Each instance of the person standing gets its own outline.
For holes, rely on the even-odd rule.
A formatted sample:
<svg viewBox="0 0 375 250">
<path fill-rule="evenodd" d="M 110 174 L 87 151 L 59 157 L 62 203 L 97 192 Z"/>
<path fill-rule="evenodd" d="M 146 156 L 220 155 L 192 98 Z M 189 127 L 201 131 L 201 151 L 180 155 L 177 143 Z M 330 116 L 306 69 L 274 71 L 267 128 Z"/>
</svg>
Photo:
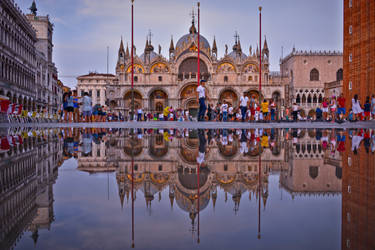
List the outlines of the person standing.
<svg viewBox="0 0 375 250">
<path fill-rule="evenodd" d="M 342 92 L 341 94 L 337 100 L 338 106 L 337 114 L 340 121 L 343 121 L 343 117 L 345 116 L 346 112 L 345 103 L 346 105 L 346 100 Z"/>
<path fill-rule="evenodd" d="M 243 92 L 243 94 L 240 99 L 240 107 L 242 118 L 241 122 L 245 122 L 246 114 L 249 101 L 249 99 L 247 95 L 246 97 L 246 92 Z"/>
<path fill-rule="evenodd" d="M 137 121 L 142 121 L 142 117 L 143 111 L 141 107 L 139 107 L 137 111 Z"/>
<path fill-rule="evenodd" d="M 83 118 L 85 122 L 89 122 L 91 121 L 92 111 L 92 103 L 91 98 L 87 92 L 85 92 L 82 101 L 82 106 Z"/>
<path fill-rule="evenodd" d="M 163 111 L 163 113 L 164 121 L 168 121 L 168 119 L 170 111 L 170 107 L 168 106 L 166 106 Z"/>
<path fill-rule="evenodd" d="M 225 99 L 221 107 L 221 111 L 223 115 L 223 121 L 226 122 L 228 118 L 228 105 L 226 101 Z"/>
<path fill-rule="evenodd" d="M 371 107 L 370 98 L 371 97 L 367 96 L 366 99 L 364 106 L 364 120 L 370 120 Z"/>
<path fill-rule="evenodd" d="M 80 116 L 79 111 L 80 113 L 79 106 L 79 98 L 77 92 L 77 90 L 73 90 L 73 99 L 74 107 L 73 116 L 73 120 L 75 123 L 80 122 Z"/>
<path fill-rule="evenodd" d="M 371 110 L 372 118 L 374 121 L 375 117 L 375 96 L 373 93 L 371 103 Z"/>
<path fill-rule="evenodd" d="M 352 108 L 354 115 L 354 120 L 356 121 L 360 118 L 362 113 L 363 113 L 363 111 L 361 107 L 360 102 L 358 99 L 358 95 L 356 94 L 355 94 L 353 99 L 352 100 Z"/>
<path fill-rule="evenodd" d="M 206 110 L 207 109 L 206 106 L 205 102 L 206 98 L 205 89 L 205 80 L 201 80 L 200 84 L 197 88 L 196 91 L 198 92 L 199 108 L 198 117 L 198 121 L 204 121 Z"/>
<path fill-rule="evenodd" d="M 210 104 L 208 104 L 207 117 L 208 115 L 208 121 L 211 121 L 212 120 L 212 116 L 213 112 L 212 105 Z"/>
<path fill-rule="evenodd" d="M 261 106 L 263 115 L 263 119 L 266 121 L 268 120 L 269 106 L 269 104 L 267 100 L 265 98 L 262 104 L 261 102 Z"/>
</svg>

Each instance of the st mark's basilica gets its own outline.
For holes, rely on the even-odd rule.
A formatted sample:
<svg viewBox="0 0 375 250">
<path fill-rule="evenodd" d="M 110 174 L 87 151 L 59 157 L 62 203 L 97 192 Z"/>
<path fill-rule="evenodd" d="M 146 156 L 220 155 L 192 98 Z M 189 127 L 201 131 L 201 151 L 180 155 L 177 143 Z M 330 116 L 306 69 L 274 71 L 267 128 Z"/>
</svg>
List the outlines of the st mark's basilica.
<svg viewBox="0 0 375 250">
<path fill-rule="evenodd" d="M 169 48 L 169 59 L 162 56 L 160 45 L 157 54 L 151 41 L 151 36 L 147 37 L 143 54 L 138 55 L 138 50 L 134 48 L 134 88 L 135 108 L 141 108 L 146 111 L 154 113 L 162 111 L 166 105 L 190 111 L 193 116 L 197 112 L 198 106 L 196 93 L 197 81 L 197 68 L 198 34 L 193 16 L 192 23 L 188 33 L 180 38 L 175 45 L 172 37 Z M 258 99 L 259 95 L 259 60 L 262 56 L 262 98 L 274 98 L 279 107 L 284 103 L 285 87 L 280 81 L 274 81 L 270 75 L 269 64 L 269 51 L 266 39 L 261 51 L 257 48 L 250 47 L 246 52 L 242 48 L 239 36 L 236 33 L 234 44 L 230 52 L 226 44 L 224 57 L 218 59 L 218 50 L 215 37 L 211 44 L 204 36 L 200 35 L 200 57 L 201 79 L 207 80 L 206 91 L 212 105 L 225 100 L 232 104 L 234 108 L 238 107 L 241 95 L 246 92 L 248 96 L 253 96 Z M 131 58 L 128 46 L 126 50 L 121 39 L 115 77 L 111 75 L 109 82 L 106 86 L 107 103 L 113 111 L 128 113 L 131 106 Z"/>
</svg>

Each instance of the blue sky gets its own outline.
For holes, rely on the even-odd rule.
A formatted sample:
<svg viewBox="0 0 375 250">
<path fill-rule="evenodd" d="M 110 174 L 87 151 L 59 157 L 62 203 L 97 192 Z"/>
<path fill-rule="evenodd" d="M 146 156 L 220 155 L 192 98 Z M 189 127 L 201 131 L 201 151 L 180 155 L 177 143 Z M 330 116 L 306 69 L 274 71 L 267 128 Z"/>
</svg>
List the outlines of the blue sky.
<svg viewBox="0 0 375 250">
<path fill-rule="evenodd" d="M 220 57 L 224 54 L 225 43 L 231 48 L 234 42 L 234 33 L 238 30 L 243 51 L 248 54 L 249 46 L 256 47 L 259 37 L 258 5 L 263 5 L 262 18 L 263 32 L 266 36 L 270 51 L 271 71 L 278 71 L 281 54 L 281 47 L 284 46 L 284 56 L 290 52 L 295 44 L 297 50 L 342 50 L 343 44 L 343 0 L 234 0 L 230 1 L 218 0 L 201 0 L 201 32 L 211 44 L 215 35 Z M 109 72 L 114 73 L 121 36 L 123 36 L 125 44 L 130 41 L 130 0 L 37 0 L 38 15 L 49 15 L 55 26 L 54 31 L 54 59 L 59 72 L 59 78 L 68 86 L 76 86 L 76 76 L 85 74 L 91 71 L 106 72 L 106 47 L 110 47 Z M 137 48 L 137 54 L 141 54 L 143 50 L 147 33 L 151 28 L 153 35 L 153 44 L 156 50 L 159 44 L 162 46 L 162 54 L 167 57 L 171 35 L 173 35 L 175 44 L 182 35 L 187 33 L 191 23 L 191 18 L 189 14 L 196 1 L 180 0 L 135 0 L 135 44 Z M 16 0 L 26 14 L 33 0 Z"/>
</svg>

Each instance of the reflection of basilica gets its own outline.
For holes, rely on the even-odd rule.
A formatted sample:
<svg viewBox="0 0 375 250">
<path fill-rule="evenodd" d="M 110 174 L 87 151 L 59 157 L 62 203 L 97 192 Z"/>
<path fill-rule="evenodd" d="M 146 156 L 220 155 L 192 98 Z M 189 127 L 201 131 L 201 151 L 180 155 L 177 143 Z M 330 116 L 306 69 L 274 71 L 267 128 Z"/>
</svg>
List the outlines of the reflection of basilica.
<svg viewBox="0 0 375 250">
<path fill-rule="evenodd" d="M 207 207 L 210 201 L 215 206 L 218 190 L 225 191 L 226 202 L 229 193 L 234 203 L 234 211 L 238 210 L 241 199 L 248 190 L 248 198 L 258 197 L 257 191 L 261 183 L 263 204 L 266 205 L 268 194 L 268 176 L 270 172 L 280 171 L 280 183 L 291 195 L 318 194 L 338 195 L 341 190 L 341 156 L 324 151 L 315 137 L 315 132 L 302 130 L 296 131 L 298 138 L 298 143 L 286 139 L 287 133 L 283 130 L 265 130 L 258 141 L 251 136 L 260 132 L 252 131 L 221 130 L 223 131 L 206 131 L 208 142 L 205 152 L 204 161 L 200 168 L 199 182 L 200 186 L 200 211 Z M 129 131 L 121 130 L 109 136 L 104 156 L 101 149 L 104 143 L 96 145 L 89 157 L 79 157 L 79 169 L 90 172 L 116 171 L 116 176 L 121 204 L 130 196 L 132 180 L 131 172 L 132 168 L 131 161 L 133 155 L 135 189 L 142 191 L 148 208 L 155 198 L 161 199 L 161 191 L 168 189 L 171 207 L 175 202 L 179 208 L 189 213 L 193 220 L 197 205 L 197 158 L 199 154 L 199 136 L 197 131 L 157 130 L 151 135 L 144 134 L 144 130 L 134 131 L 134 136 Z M 259 180 L 259 149 L 261 158 L 261 182 Z M 260 148 L 266 134 L 268 143 Z M 293 136 L 295 131 L 291 131 L 288 136 Z"/>
<path fill-rule="evenodd" d="M 35 243 L 37 242 L 39 229 L 49 229 L 54 219 L 53 206 L 53 186 L 58 174 L 57 170 L 62 162 L 62 145 L 57 137 L 50 135 L 45 131 L 41 133 L 22 131 L 7 137 L 13 146 L 7 150 L 2 150 L 0 156 L 0 249 L 10 249 L 14 247 L 25 230 L 32 231 L 32 237 Z"/>
</svg>

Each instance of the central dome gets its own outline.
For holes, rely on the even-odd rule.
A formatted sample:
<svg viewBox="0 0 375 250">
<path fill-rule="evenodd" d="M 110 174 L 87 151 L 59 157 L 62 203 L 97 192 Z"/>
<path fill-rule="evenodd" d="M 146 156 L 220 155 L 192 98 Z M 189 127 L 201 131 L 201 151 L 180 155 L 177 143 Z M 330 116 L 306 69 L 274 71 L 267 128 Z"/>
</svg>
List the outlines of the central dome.
<svg viewBox="0 0 375 250">
<path fill-rule="evenodd" d="M 183 49 L 187 47 L 185 46 L 190 46 L 191 44 L 191 43 L 195 42 L 195 44 L 198 44 L 198 36 L 197 31 L 195 27 L 194 22 L 189 30 L 189 34 L 187 34 L 181 37 L 178 41 L 176 45 L 176 49 Z M 202 48 L 206 49 L 210 49 L 210 47 L 209 43 L 206 38 L 201 35 L 200 36 L 200 43 Z"/>
</svg>

